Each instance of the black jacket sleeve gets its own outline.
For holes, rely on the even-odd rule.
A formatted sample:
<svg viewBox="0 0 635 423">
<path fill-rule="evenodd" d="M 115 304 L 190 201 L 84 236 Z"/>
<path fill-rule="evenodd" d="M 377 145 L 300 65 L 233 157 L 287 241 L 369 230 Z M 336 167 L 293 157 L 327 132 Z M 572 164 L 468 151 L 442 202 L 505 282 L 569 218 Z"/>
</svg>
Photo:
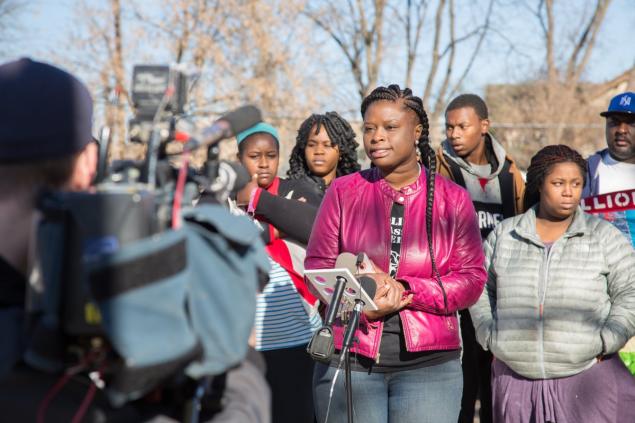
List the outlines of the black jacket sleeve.
<svg viewBox="0 0 635 423">
<path fill-rule="evenodd" d="M 255 213 L 261 218 L 272 225 L 291 239 L 304 244 L 308 243 L 313 223 L 323 196 L 323 192 L 317 183 L 310 179 L 304 178 L 302 179 L 281 179 L 278 196 L 273 195 L 263 190 L 257 203 Z"/>
<path fill-rule="evenodd" d="M 260 196 L 255 212 L 259 216 L 271 224 L 280 231 L 284 233 L 289 237 L 299 242 L 304 244 L 308 243 L 313 223 L 317 214 L 318 206 L 310 203 L 272 195 L 264 190 Z"/>
</svg>

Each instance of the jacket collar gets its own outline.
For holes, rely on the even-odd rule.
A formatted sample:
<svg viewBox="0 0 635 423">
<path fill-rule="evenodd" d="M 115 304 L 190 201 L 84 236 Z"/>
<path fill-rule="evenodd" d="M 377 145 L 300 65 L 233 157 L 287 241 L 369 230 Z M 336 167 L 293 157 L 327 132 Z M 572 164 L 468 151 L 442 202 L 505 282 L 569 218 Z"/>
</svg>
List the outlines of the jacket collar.
<svg viewBox="0 0 635 423">
<path fill-rule="evenodd" d="M 544 247 L 544 242 L 541 240 L 536 231 L 536 212 L 539 205 L 535 205 L 524 213 L 516 223 L 513 229 L 518 235 L 530 241 L 539 246 Z M 589 231 L 585 215 L 580 206 L 577 206 L 573 220 L 563 235 L 563 238 L 570 238 L 575 236 L 588 235 Z"/>
<path fill-rule="evenodd" d="M 377 181 L 382 192 L 394 202 L 401 204 L 404 204 L 406 198 L 416 194 L 425 189 L 427 179 L 426 175 L 427 171 L 423 165 L 421 165 L 421 171 L 419 177 L 411 184 L 403 187 L 399 190 L 396 190 L 387 183 L 378 168 L 373 168 L 372 179 L 373 181 Z"/>
<path fill-rule="evenodd" d="M 507 155 L 505 149 L 499 141 L 490 134 L 488 132 L 485 136 L 486 152 L 486 156 L 489 163 L 492 167 L 491 173 L 486 177 L 491 180 L 495 178 L 500 174 L 504 167 L 506 161 L 511 161 Z M 446 162 L 451 161 L 455 163 L 461 168 L 471 174 L 482 178 L 482 175 L 478 175 L 472 165 L 462 158 L 458 156 L 452 147 L 450 141 L 447 139 L 441 143 L 441 155 Z"/>
</svg>

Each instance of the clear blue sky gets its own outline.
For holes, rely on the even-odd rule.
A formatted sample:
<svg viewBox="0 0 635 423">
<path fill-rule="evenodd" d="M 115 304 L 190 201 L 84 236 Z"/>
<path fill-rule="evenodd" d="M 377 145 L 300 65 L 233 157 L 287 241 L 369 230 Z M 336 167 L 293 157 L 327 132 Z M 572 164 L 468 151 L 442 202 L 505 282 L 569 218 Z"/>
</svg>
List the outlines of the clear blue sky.
<svg viewBox="0 0 635 423">
<path fill-rule="evenodd" d="M 48 60 L 53 52 L 67 48 L 65 44 L 69 31 L 75 30 L 73 11 L 75 0 L 32 0 L 26 3 L 17 20 L 19 27 L 16 31 L 17 41 L 11 52 L 11 57 L 27 55 Z M 594 82 L 604 81 L 612 78 L 635 64 L 635 0 L 613 0 L 608 12 L 598 43 L 586 75 L 586 79 Z M 480 66 L 472 72 L 466 84 L 472 91 L 481 92 L 487 83 L 498 83 L 511 82 L 519 78 L 517 68 L 525 66 L 509 62 L 501 44 L 496 43 L 488 53 L 487 66 Z M 515 0 L 499 0 L 504 6 L 500 11 L 505 14 L 505 28 L 501 28 L 534 63 L 540 63 L 542 54 L 536 47 L 540 41 L 539 34 L 532 32 L 515 11 L 521 1 Z M 561 1 L 559 3 L 563 9 L 584 3 L 582 0 Z M 559 15 L 567 19 L 575 15 L 567 12 Z M 501 46 L 500 51 L 495 46 Z M 391 76 L 385 75 L 383 79 Z"/>
</svg>

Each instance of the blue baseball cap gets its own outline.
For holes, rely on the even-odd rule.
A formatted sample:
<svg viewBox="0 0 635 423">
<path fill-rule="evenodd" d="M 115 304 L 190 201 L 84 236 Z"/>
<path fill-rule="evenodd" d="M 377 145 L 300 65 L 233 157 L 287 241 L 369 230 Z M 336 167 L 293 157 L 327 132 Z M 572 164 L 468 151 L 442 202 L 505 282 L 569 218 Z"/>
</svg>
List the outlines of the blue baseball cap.
<svg viewBox="0 0 635 423">
<path fill-rule="evenodd" d="M 245 139 L 251 135 L 258 133 L 266 133 L 271 135 L 275 140 L 278 145 L 279 143 L 279 138 L 278 131 L 274 127 L 269 124 L 261 122 L 248 129 L 236 135 L 237 142 L 238 144 L 242 143 Z"/>
<path fill-rule="evenodd" d="M 635 92 L 624 92 L 613 97 L 610 103 L 607 111 L 600 113 L 601 116 L 605 117 L 612 114 L 635 114 Z"/>
</svg>

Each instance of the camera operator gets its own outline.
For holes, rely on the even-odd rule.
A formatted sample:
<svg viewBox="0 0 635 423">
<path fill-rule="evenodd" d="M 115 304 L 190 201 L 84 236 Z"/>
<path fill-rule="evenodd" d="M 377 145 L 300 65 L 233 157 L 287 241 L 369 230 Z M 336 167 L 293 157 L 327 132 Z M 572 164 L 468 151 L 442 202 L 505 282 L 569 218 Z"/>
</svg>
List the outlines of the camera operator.
<svg viewBox="0 0 635 423">
<path fill-rule="evenodd" d="M 0 410 L 5 421 L 36 421 L 37 406 L 57 380 L 58 376 L 41 373 L 29 368 L 20 361 L 27 338 L 24 310 L 28 276 L 31 270 L 31 256 L 34 250 L 34 230 L 38 215 L 36 204 L 39 193 L 44 189 L 81 191 L 89 188 L 96 169 L 97 149 L 91 135 L 92 117 L 92 99 L 86 87 L 74 77 L 61 69 L 28 58 L 0 65 L 0 91 L 2 98 L 0 105 L 0 230 L 2 234 L 0 245 L 0 331 L 3 335 L 3 341 L 0 345 Z M 70 421 L 85 393 L 85 385 L 72 380 L 47 411 L 47 418 L 57 421 Z M 105 398 L 96 398 L 96 408 L 108 409 Z M 104 411 L 92 415 L 108 416 Z M 123 410 L 120 415 L 129 413 Z"/>
<path fill-rule="evenodd" d="M 181 410 L 163 390 L 159 389 L 150 395 L 117 408 L 112 407 L 105 395 L 98 391 L 93 399 L 88 393 L 91 382 L 87 375 L 49 374 L 30 368 L 21 359 L 29 337 L 26 321 L 25 302 L 29 275 L 33 270 L 32 256 L 35 249 L 35 230 L 39 212 L 35 208 L 41 190 L 83 191 L 89 189 L 96 170 L 97 148 L 91 135 L 92 119 L 92 100 L 87 88 L 72 75 L 56 67 L 28 59 L 21 60 L 0 65 L 0 182 L 0 306 L 0 409 L 2 421 L 106 421 L 110 422 L 175 421 L 181 419 Z M 256 359 L 247 358 L 239 366 L 227 372 L 225 377 L 219 378 L 224 386 L 222 400 L 223 410 L 214 416 L 213 422 L 237 422 L 242 421 L 269 422 L 269 392 Z M 212 415 L 202 410 L 201 420 L 210 421 Z"/>
<path fill-rule="evenodd" d="M 23 311 L 29 265 L 29 253 L 32 249 L 32 230 L 36 215 L 35 203 L 40 190 L 46 188 L 56 189 L 83 190 L 89 187 L 95 171 L 97 157 L 95 144 L 91 142 L 92 100 L 86 88 L 76 79 L 64 71 L 51 66 L 26 59 L 0 65 L 0 91 L 2 98 L 0 105 L 0 231 L 2 238 L 0 245 L 0 331 L 3 335 L 3 342 L 0 346 L 0 378 L 18 361 L 23 343 L 22 337 Z"/>
</svg>

